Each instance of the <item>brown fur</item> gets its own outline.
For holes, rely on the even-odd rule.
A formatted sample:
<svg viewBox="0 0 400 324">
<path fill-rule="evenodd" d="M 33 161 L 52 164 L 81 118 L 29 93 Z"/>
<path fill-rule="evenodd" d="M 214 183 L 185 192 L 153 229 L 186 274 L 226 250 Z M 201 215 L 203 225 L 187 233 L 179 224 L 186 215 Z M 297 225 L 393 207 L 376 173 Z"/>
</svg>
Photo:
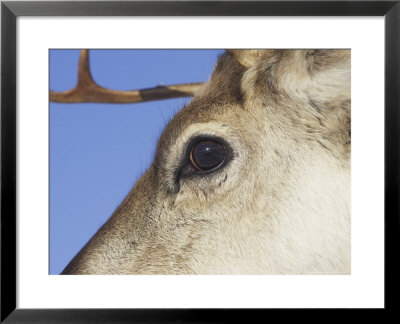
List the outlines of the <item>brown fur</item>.
<svg viewBox="0 0 400 324">
<path fill-rule="evenodd" d="M 210 80 L 166 127 L 158 143 L 156 156 L 152 164 L 107 222 L 64 270 L 63 274 L 211 274 L 232 273 L 249 274 L 294 273 L 350 273 L 350 119 L 350 50 L 231 50 L 220 57 Z M 225 167 L 206 176 L 180 177 L 179 168 L 187 145 L 196 135 L 219 136 L 233 146 L 231 160 Z"/>
</svg>

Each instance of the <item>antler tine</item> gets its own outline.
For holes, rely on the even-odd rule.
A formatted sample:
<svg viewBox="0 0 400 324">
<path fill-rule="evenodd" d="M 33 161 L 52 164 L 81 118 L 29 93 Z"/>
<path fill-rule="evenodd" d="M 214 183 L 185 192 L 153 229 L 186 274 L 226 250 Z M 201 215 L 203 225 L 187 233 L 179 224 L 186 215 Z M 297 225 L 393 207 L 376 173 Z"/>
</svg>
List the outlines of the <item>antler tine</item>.
<svg viewBox="0 0 400 324">
<path fill-rule="evenodd" d="M 164 86 L 160 86 L 153 88 L 139 90 L 125 91 L 114 90 L 101 87 L 94 81 L 91 75 L 89 61 L 89 50 L 85 49 L 81 50 L 78 71 L 78 81 L 76 87 L 68 91 L 60 92 L 50 91 L 50 101 L 64 103 L 86 103 L 90 102 L 103 103 L 135 103 L 149 101 L 183 97 L 188 97 L 193 96 L 196 91 L 203 83 L 194 83 Z"/>
<path fill-rule="evenodd" d="M 89 50 L 85 49 L 82 49 L 80 53 L 79 63 L 78 68 L 78 82 L 76 88 L 80 89 L 84 88 L 88 88 L 92 87 L 97 88 L 98 86 L 93 79 L 91 75 L 89 61 Z"/>
</svg>

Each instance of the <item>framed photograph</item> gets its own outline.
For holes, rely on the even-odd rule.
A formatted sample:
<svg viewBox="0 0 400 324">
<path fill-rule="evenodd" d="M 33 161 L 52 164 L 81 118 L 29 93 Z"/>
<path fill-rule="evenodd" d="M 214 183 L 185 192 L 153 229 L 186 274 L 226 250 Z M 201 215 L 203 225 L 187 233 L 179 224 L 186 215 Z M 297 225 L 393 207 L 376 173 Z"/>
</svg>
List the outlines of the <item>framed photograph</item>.
<svg viewBox="0 0 400 324">
<path fill-rule="evenodd" d="M 7 323 L 32 322 L 224 322 L 237 320 L 239 313 L 250 319 L 272 309 L 359 309 L 394 310 L 393 294 L 398 286 L 396 268 L 391 264 L 399 248 L 398 204 L 399 124 L 399 27 L 400 4 L 396 1 L 258 1 L 252 2 L 230 1 L 23 2 L 2 1 L 1 208 L 1 320 Z"/>
</svg>

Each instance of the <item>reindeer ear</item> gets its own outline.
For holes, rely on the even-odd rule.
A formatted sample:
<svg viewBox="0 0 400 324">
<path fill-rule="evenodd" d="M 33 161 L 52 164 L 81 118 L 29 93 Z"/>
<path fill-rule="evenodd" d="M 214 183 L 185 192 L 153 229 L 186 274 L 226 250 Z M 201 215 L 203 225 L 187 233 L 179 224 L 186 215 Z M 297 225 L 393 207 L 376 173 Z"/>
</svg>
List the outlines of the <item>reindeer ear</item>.
<svg viewBox="0 0 400 324">
<path fill-rule="evenodd" d="M 234 49 L 228 49 L 227 52 L 231 53 L 239 63 L 245 67 L 250 67 L 254 65 L 262 60 L 266 59 L 267 56 L 272 54 L 275 50 L 256 50 Z"/>
<path fill-rule="evenodd" d="M 231 49 L 226 51 L 231 54 L 241 65 L 247 68 L 242 81 L 242 90 L 246 93 L 250 94 L 256 89 L 260 90 L 260 84 L 264 84 L 266 92 L 273 94 L 284 93 L 290 97 L 294 98 L 298 98 L 316 103 L 326 103 L 339 98 L 346 100 L 350 98 L 351 67 L 350 50 L 319 49 L 311 50 L 295 49 L 259 50 Z"/>
<path fill-rule="evenodd" d="M 321 102 L 328 102 L 335 99 L 340 98 L 343 100 L 350 98 L 351 84 L 351 50 L 314 50 L 310 51 L 306 51 L 305 55 L 307 59 L 307 64 L 306 69 L 309 73 L 299 88 L 303 87 L 305 82 L 307 85 L 305 89 L 311 99 Z"/>
<path fill-rule="evenodd" d="M 285 93 L 292 98 L 298 98 L 304 100 L 310 100 L 315 103 L 326 104 L 333 100 L 346 100 L 350 99 L 351 79 L 351 54 L 350 50 L 341 50 L 326 49 L 322 50 L 278 50 L 274 60 L 268 59 L 257 65 L 264 68 L 257 68 L 265 74 L 265 81 L 271 93 Z"/>
</svg>

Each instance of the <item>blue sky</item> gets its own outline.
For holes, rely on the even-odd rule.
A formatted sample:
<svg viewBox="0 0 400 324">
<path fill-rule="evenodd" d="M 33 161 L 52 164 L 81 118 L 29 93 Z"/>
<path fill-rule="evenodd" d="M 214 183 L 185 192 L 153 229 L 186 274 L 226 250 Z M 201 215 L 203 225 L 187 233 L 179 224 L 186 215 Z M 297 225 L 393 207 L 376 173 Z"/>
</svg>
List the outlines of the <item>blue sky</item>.
<svg viewBox="0 0 400 324">
<path fill-rule="evenodd" d="M 78 104 L 50 103 L 50 274 L 59 274 L 74 256 L 109 217 L 151 162 L 159 135 L 166 124 L 172 117 L 191 98 L 182 98 L 134 104 L 102 104 L 96 103 Z M 90 50 L 90 65 L 94 80 L 103 87 L 121 90 L 141 89 L 155 86 L 206 81 L 210 76 L 214 65 L 221 50 Z M 79 56 L 79 50 L 50 50 L 50 90 L 63 91 L 74 87 L 77 80 L 77 67 Z"/>
</svg>

